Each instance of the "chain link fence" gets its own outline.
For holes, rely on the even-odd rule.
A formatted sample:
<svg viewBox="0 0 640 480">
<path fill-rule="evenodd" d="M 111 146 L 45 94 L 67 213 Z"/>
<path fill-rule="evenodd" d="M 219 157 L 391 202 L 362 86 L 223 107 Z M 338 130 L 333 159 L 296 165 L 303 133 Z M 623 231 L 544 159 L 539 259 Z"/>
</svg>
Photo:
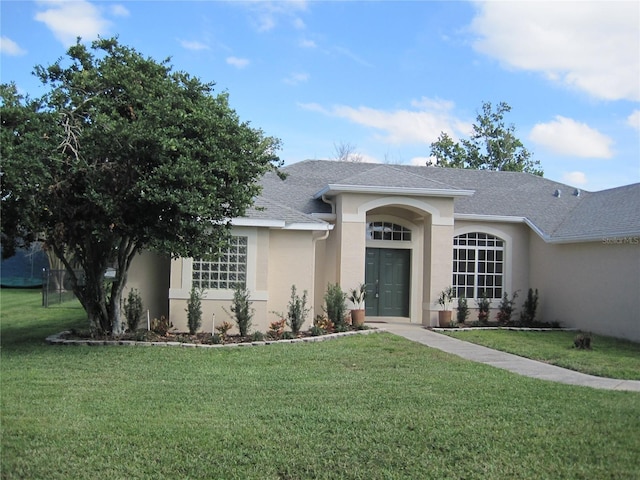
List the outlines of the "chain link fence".
<svg viewBox="0 0 640 480">
<path fill-rule="evenodd" d="M 47 307 L 51 305 L 58 304 L 72 300 L 76 298 L 71 286 L 71 278 L 69 274 L 66 270 L 43 269 L 42 298 L 42 306 Z M 76 270 L 75 274 L 82 283 L 84 278 L 84 274 L 82 270 Z"/>
</svg>

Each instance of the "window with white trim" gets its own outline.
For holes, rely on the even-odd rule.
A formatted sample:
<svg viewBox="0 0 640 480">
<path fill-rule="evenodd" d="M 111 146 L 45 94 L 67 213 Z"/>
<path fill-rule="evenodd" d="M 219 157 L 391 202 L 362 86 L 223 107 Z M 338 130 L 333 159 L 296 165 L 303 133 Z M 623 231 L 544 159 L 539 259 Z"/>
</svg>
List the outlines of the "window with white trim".
<svg viewBox="0 0 640 480">
<path fill-rule="evenodd" d="M 485 295 L 490 299 L 500 299 L 503 293 L 504 283 L 504 241 L 498 237 L 485 233 L 475 232 L 454 236 L 453 267 L 453 286 L 458 298 L 464 296 L 471 299 L 478 299 Z"/>
<path fill-rule="evenodd" d="M 389 222 L 377 221 L 373 222 L 369 222 L 367 226 L 367 239 L 374 240 L 407 241 L 411 241 L 411 230 L 401 225 Z"/>
<path fill-rule="evenodd" d="M 211 289 L 227 289 L 232 290 L 238 287 L 245 288 L 247 283 L 247 263 L 248 237 L 244 236 L 232 236 L 227 250 L 221 253 L 216 261 L 207 261 L 194 259 L 192 266 L 192 284 L 194 288 Z"/>
</svg>

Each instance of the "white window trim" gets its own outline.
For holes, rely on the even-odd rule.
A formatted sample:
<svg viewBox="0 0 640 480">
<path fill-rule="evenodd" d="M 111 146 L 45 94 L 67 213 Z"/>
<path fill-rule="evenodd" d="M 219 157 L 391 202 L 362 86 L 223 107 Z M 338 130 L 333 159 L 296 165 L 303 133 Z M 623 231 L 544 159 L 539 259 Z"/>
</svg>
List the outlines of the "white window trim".
<svg viewBox="0 0 640 480">
<path fill-rule="evenodd" d="M 258 229 L 249 227 L 234 227 L 231 231 L 231 236 L 242 236 L 247 237 L 247 256 L 246 287 L 250 293 L 251 300 L 264 301 L 268 300 L 268 291 L 256 291 L 257 270 L 256 272 L 258 248 Z M 177 299 L 188 299 L 193 285 L 192 275 L 193 275 L 193 258 L 184 258 L 182 261 L 182 289 L 175 289 L 170 292 L 170 297 Z M 204 289 L 202 300 L 233 300 L 234 289 Z"/>
</svg>

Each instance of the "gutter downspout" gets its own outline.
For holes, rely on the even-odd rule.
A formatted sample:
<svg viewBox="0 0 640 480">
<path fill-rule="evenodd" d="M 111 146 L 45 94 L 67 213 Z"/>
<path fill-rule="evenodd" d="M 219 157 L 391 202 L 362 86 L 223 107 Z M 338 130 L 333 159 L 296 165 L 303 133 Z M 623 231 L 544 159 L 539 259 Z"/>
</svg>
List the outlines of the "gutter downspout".
<svg viewBox="0 0 640 480">
<path fill-rule="evenodd" d="M 316 284 L 316 246 L 318 241 L 323 241 L 327 239 L 330 233 L 334 226 L 328 223 L 326 230 L 322 235 L 318 236 L 314 236 L 312 240 L 313 250 L 313 260 L 312 283 L 313 299 L 313 303 L 314 309 L 312 318 L 315 318 L 316 288 L 315 290 Z"/>
<path fill-rule="evenodd" d="M 321 200 L 325 203 L 330 205 L 331 207 L 331 212 L 334 216 L 336 214 L 335 209 L 335 202 L 331 200 L 330 200 L 326 197 L 326 193 L 321 196 Z"/>
</svg>

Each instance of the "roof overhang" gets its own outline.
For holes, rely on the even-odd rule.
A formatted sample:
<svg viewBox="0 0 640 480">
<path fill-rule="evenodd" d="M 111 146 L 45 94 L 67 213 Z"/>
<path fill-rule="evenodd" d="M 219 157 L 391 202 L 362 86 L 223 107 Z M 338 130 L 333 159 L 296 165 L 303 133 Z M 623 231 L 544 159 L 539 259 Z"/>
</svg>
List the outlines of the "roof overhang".
<svg viewBox="0 0 640 480">
<path fill-rule="evenodd" d="M 626 232 L 609 233 L 605 235 L 595 234 L 590 234 L 567 236 L 552 236 L 547 234 L 538 227 L 528 218 L 520 216 L 502 216 L 494 215 L 464 214 L 456 213 L 453 220 L 458 220 L 482 222 L 517 223 L 524 223 L 536 233 L 545 243 L 554 244 L 586 243 L 601 242 L 604 244 L 619 244 L 640 245 L 640 233 Z"/>
<path fill-rule="evenodd" d="M 231 220 L 231 225 L 237 227 L 256 227 L 274 229 L 309 231 L 327 231 L 333 229 L 333 225 L 325 222 L 287 222 L 283 220 L 275 219 L 255 219 L 243 217 L 239 218 L 235 218 Z"/>
<path fill-rule="evenodd" d="M 394 187 L 383 186 L 363 185 L 333 184 L 329 184 L 314 195 L 315 200 L 325 196 L 334 196 L 343 193 L 359 193 L 370 194 L 414 196 L 433 197 L 465 197 L 472 196 L 475 192 L 474 190 L 452 189 L 420 188 Z"/>
</svg>

